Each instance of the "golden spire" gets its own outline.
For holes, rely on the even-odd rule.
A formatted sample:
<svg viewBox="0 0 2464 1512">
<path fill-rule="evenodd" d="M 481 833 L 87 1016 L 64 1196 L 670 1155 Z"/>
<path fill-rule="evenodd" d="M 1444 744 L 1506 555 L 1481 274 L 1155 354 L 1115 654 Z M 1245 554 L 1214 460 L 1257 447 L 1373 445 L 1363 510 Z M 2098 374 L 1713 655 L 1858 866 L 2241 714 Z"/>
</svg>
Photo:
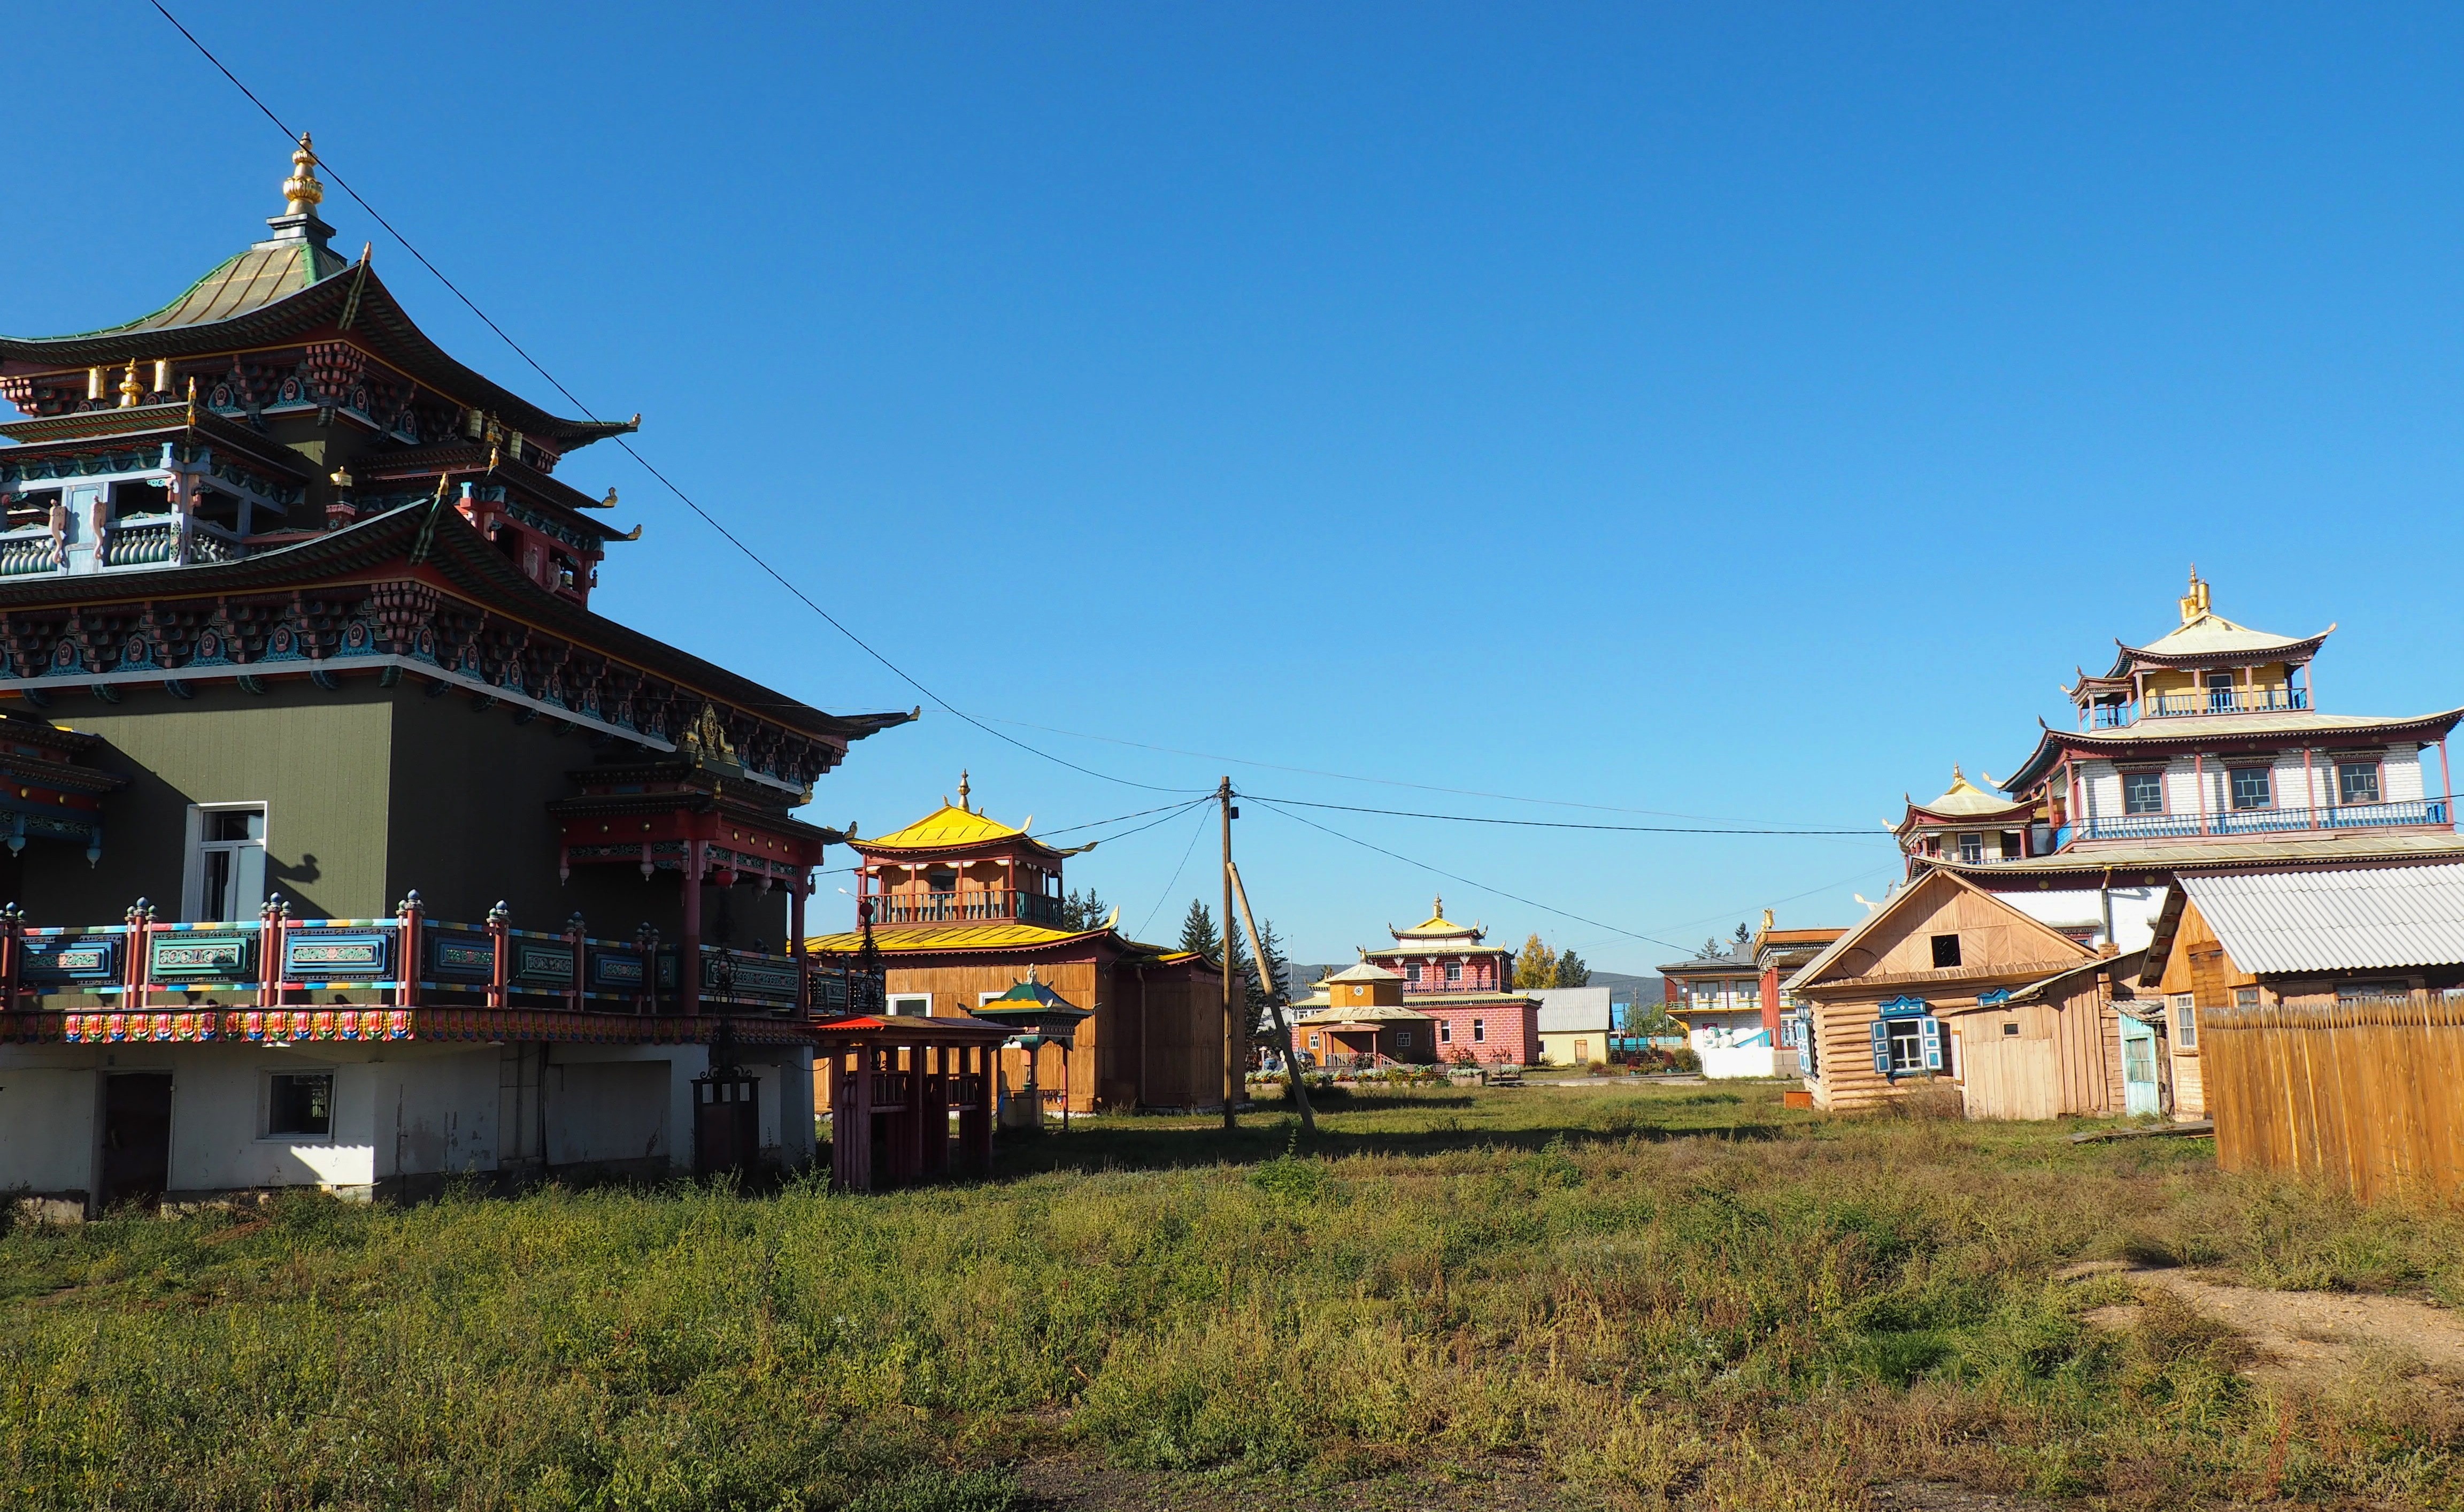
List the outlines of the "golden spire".
<svg viewBox="0 0 2464 1512">
<path fill-rule="evenodd" d="M 319 160 L 313 149 L 310 133 L 303 131 L 292 158 L 294 168 L 292 175 L 281 186 L 286 201 L 286 214 L 313 213 L 315 208 L 323 198 L 323 187 L 314 174 Z"/>
<path fill-rule="evenodd" d="M 2179 600 L 2182 622 L 2186 625 L 2210 612 L 2210 585 L 2201 579 L 2192 563 L 2189 573 L 2188 593 Z"/>
<path fill-rule="evenodd" d="M 969 775 L 963 768 L 957 789 L 958 806 L 964 811 L 971 812 L 968 801 L 970 793 Z"/>
<path fill-rule="evenodd" d="M 1442 899 L 1441 895 L 1433 900 L 1433 918 L 1442 919 L 1443 915 Z"/>
<path fill-rule="evenodd" d="M 119 388 L 120 407 L 131 407 L 140 404 L 144 396 L 145 390 L 138 376 L 137 361 L 133 358 L 129 363 Z"/>
</svg>

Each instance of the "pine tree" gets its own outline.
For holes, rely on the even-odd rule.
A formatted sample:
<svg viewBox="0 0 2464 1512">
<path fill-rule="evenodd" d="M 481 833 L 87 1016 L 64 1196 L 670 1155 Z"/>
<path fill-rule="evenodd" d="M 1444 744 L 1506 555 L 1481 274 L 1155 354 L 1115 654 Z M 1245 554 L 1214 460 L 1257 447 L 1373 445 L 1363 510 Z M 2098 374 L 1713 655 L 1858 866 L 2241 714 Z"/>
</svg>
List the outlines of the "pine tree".
<svg viewBox="0 0 2464 1512">
<path fill-rule="evenodd" d="M 1071 931 L 1090 930 L 1100 927 L 1112 910 L 1090 886 L 1083 894 L 1073 888 L 1063 901 L 1060 907 L 1061 926 Z"/>
<path fill-rule="evenodd" d="M 1557 988 L 1578 988 L 1588 986 L 1590 974 L 1589 967 L 1573 949 L 1569 948 L 1559 955 L 1554 966 L 1553 986 Z"/>
<path fill-rule="evenodd" d="M 1181 950 L 1198 952 L 1211 965 L 1221 965 L 1221 938 L 1211 910 L 1202 901 L 1193 900 L 1182 924 L 1179 945 Z"/>
<path fill-rule="evenodd" d="M 1516 954 L 1512 986 L 1517 989 L 1548 988 L 1555 985 L 1557 954 L 1547 946 L 1536 931 L 1529 935 L 1523 948 Z"/>
<path fill-rule="evenodd" d="M 1291 970 L 1271 920 L 1260 922 L 1256 956 L 1263 961 L 1263 971 L 1254 967 L 1247 938 L 1241 935 L 1237 958 L 1246 972 L 1246 993 L 1251 1038 L 1264 1041 L 1268 1035 L 1271 1022 L 1269 1008 L 1273 995 L 1280 995 L 1288 1002 Z"/>
</svg>

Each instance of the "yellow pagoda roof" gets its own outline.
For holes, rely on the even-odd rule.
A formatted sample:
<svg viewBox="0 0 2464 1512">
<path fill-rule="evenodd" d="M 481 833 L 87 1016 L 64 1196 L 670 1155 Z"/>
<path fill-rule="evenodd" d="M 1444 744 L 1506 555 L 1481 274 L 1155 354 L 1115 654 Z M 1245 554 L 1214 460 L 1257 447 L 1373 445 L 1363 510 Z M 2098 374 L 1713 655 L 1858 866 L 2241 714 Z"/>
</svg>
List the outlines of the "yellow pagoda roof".
<svg viewBox="0 0 2464 1512">
<path fill-rule="evenodd" d="M 968 774 L 962 771 L 955 805 L 945 796 L 942 805 L 931 813 L 900 829 L 879 837 L 849 841 L 862 852 L 952 850 L 1007 840 L 1020 840 L 1059 856 L 1070 856 L 1092 848 L 1092 844 L 1067 850 L 1052 847 L 1027 834 L 1033 816 L 1018 827 L 998 822 L 969 804 L 970 788 Z"/>
<path fill-rule="evenodd" d="M 1463 939 L 1479 940 L 1485 936 L 1485 927 L 1478 925 L 1465 926 L 1447 920 L 1443 915 L 1441 897 L 1434 900 L 1432 916 L 1420 924 L 1407 929 L 1396 929 L 1389 925 L 1389 932 L 1396 940 Z"/>
<path fill-rule="evenodd" d="M 2002 812 L 2015 807 L 2016 800 L 1988 792 L 1969 781 L 1956 764 L 1950 788 L 1937 799 L 1917 806 L 1931 813 L 1947 816 L 1960 816 Z"/>
</svg>

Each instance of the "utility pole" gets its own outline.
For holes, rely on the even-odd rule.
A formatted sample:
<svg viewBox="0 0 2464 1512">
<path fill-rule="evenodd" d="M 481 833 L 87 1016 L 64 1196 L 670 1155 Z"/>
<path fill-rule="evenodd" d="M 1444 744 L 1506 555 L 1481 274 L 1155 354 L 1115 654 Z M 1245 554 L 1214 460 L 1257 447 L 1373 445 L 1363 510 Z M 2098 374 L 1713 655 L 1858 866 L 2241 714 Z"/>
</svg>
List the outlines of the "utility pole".
<svg viewBox="0 0 2464 1512">
<path fill-rule="evenodd" d="M 1282 1051 L 1286 1069 L 1287 1093 L 1300 1117 L 1304 1134 L 1315 1134 L 1313 1111 L 1308 1098 L 1306 1085 L 1297 1067 L 1293 1034 L 1287 1016 L 1285 989 L 1274 979 L 1264 958 L 1263 938 L 1236 866 L 1229 867 L 1244 924 L 1249 933 L 1253 952 Z"/>
<path fill-rule="evenodd" d="M 1222 864 L 1222 901 L 1220 936 L 1223 989 L 1223 1090 L 1222 1127 L 1229 1132 L 1237 1127 L 1237 1098 L 1243 1071 L 1237 1050 L 1235 1004 L 1237 995 L 1233 962 L 1234 902 L 1232 862 L 1232 822 L 1239 811 L 1232 805 L 1232 787 L 1227 774 L 1221 779 L 1218 794 L 1221 815 Z"/>
</svg>

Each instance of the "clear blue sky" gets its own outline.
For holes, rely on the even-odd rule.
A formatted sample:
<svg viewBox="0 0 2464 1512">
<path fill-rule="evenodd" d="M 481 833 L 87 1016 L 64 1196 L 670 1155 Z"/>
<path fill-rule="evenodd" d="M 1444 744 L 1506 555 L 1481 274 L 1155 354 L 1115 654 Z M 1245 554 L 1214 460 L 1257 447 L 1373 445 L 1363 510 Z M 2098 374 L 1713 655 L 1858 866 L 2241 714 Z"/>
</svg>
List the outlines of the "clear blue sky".
<svg viewBox="0 0 2464 1512">
<path fill-rule="evenodd" d="M 1320 771 L 1685 814 L 1867 827 L 1855 840 L 1592 834 L 1321 814 L 1385 848 L 1614 927 L 1571 923 L 1249 809 L 1238 840 L 1257 901 L 1307 960 L 1338 960 L 1420 914 L 1433 892 L 1516 941 L 1535 927 L 1603 967 L 1639 970 L 1703 938 L 1777 904 L 1784 923 L 1847 922 L 1894 870 L 1880 825 L 1963 763 L 2007 774 L 2075 665 L 2164 630 L 2193 558 L 2228 616 L 2289 634 L 2341 622 L 2318 684 L 2329 709 L 2407 713 L 2463 702 L 2453 507 L 2464 467 L 2464 11 L 2346 7 L 640 7 L 205 5 L 183 17 L 545 365 L 604 413 L 644 412 L 643 452 L 942 698 L 983 717 Z M 273 129 L 142 3 L 18 10 L 1 26 L 18 86 L 0 330 L 45 335 L 140 314 L 255 233 L 288 165 Z M 562 469 L 649 528 L 605 570 L 604 611 L 830 709 L 909 708 L 920 697 L 758 575 L 611 446 Z M 1165 801 L 1054 766 L 938 713 L 859 745 L 809 812 L 878 833 L 927 811 L 967 767 L 989 812 L 1051 830 Z M 1582 812 L 1370 785 L 1013 728 L 1069 760 L 1139 782 L 1381 806 L 1581 820 Z M 1070 867 L 1156 936 L 1215 881 L 1194 816 L 1103 847 Z M 546 389 L 338 192 L 325 211 L 451 349 L 542 402 Z"/>
</svg>

